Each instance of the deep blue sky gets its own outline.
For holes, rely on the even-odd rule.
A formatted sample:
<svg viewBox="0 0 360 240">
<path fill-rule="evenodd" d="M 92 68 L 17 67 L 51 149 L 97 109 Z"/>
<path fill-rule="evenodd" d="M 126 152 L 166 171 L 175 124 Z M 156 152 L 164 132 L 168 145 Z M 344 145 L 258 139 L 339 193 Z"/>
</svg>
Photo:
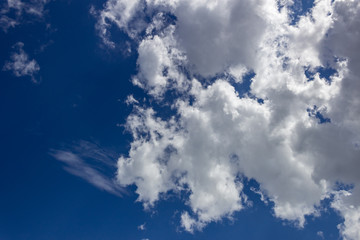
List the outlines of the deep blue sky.
<svg viewBox="0 0 360 240">
<path fill-rule="evenodd" d="M 131 109 L 124 102 L 129 92 L 138 96 L 145 96 L 142 90 L 132 85 L 129 79 L 136 71 L 136 54 L 125 57 L 121 54 L 121 48 L 113 51 L 101 47 L 101 42 L 94 28 L 96 20 L 89 12 L 91 4 L 100 7 L 103 1 L 81 1 L 59 0 L 48 3 L 45 20 L 39 20 L 12 28 L 6 33 L 0 31 L 0 66 L 4 65 L 13 50 L 12 46 L 19 41 L 24 42 L 24 50 L 39 63 L 41 69 L 36 76 L 42 80 L 36 85 L 27 77 L 16 77 L 9 71 L 0 71 L 0 150 L 1 154 L 0 167 L 0 240 L 35 239 L 148 239 L 152 240 L 159 239 L 321 239 L 316 232 L 322 231 L 326 239 L 339 239 L 336 227 L 342 220 L 330 209 L 324 210 L 320 218 L 308 219 L 305 229 L 299 229 L 272 216 L 271 206 L 264 205 L 255 194 L 248 190 L 250 186 L 258 187 L 251 181 L 246 185 L 247 193 L 254 202 L 253 206 L 236 214 L 233 221 L 226 220 L 222 222 L 209 224 L 202 232 L 197 232 L 193 235 L 185 232 L 179 227 L 180 211 L 185 208 L 182 200 L 175 196 L 166 201 L 159 201 L 152 211 L 144 211 L 141 203 L 135 202 L 137 197 L 133 188 L 129 188 L 123 197 L 118 197 L 98 189 L 82 179 L 70 174 L 63 169 L 64 164 L 56 160 L 49 154 L 52 149 L 58 149 L 84 140 L 96 143 L 120 156 L 128 151 L 131 138 L 119 124 L 123 124 Z M 139 230 L 137 226 L 146 223 L 144 231 Z M 120 32 L 117 41 L 125 41 Z M 46 22 L 51 24 L 50 29 L 46 29 Z M 42 45 L 46 45 L 45 49 L 41 50 Z"/>
</svg>

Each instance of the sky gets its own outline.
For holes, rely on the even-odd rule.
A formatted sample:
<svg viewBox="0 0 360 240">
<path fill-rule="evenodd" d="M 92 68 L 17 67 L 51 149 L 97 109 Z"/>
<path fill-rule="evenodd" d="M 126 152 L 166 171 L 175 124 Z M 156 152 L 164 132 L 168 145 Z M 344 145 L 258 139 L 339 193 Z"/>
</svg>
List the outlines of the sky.
<svg viewBox="0 0 360 240">
<path fill-rule="evenodd" d="M 143 240 L 176 239 L 331 239 L 360 240 L 360 53 L 360 2 L 356 0 L 94 0 L 85 1 L 65 0 L 0 0 L 0 9 L 0 240 L 45 239 L 134 239 Z"/>
</svg>

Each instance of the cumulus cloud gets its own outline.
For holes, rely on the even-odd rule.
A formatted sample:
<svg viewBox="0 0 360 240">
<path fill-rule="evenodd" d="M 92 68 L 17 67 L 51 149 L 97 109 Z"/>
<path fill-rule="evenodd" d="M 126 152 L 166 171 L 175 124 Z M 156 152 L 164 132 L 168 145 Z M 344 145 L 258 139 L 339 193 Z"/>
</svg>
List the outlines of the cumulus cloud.
<svg viewBox="0 0 360 240">
<path fill-rule="evenodd" d="M 111 24 L 115 24 L 116 26 L 120 28 L 128 34 L 131 38 L 135 38 L 138 32 L 146 26 L 142 18 L 137 18 L 138 21 L 132 21 L 136 13 L 140 13 L 143 9 L 140 4 L 140 0 L 109 0 L 104 5 L 104 9 L 100 11 L 95 10 L 93 6 L 90 12 L 98 18 L 98 21 L 96 25 L 96 28 L 105 45 L 109 47 L 114 48 L 115 44 L 111 39 L 111 34 L 109 30 Z"/>
<path fill-rule="evenodd" d="M 114 159 L 114 155 L 110 152 L 103 149 L 99 146 L 93 143 L 86 141 L 80 141 L 69 148 L 61 149 L 55 149 L 50 152 L 50 155 L 56 159 L 66 164 L 65 170 L 74 175 L 84 179 L 98 188 L 120 197 L 127 192 L 111 177 L 109 177 L 109 173 L 111 173 L 115 167 L 115 162 L 111 159 Z"/>
<path fill-rule="evenodd" d="M 33 0 L 29 1 L 15 0 L 7 0 L 1 5 L 0 16 L 0 26 L 4 32 L 7 32 L 9 28 L 14 27 L 19 24 L 23 21 L 24 16 L 29 16 L 33 17 L 42 18 L 44 13 L 44 9 L 45 5 L 50 1 L 48 0 Z"/>
<path fill-rule="evenodd" d="M 324 198 L 331 199 L 333 208 L 345 219 L 338 229 L 344 239 L 359 239 L 360 180 L 358 170 L 360 166 L 360 102 L 358 92 L 360 88 L 359 28 L 360 18 L 360 2 L 353 0 L 316 0 L 314 5 L 294 22 L 294 9 L 292 1 L 201 1 L 175 0 L 171 1 L 151 0 L 141 1 L 109 0 L 99 15 L 98 29 L 105 41 L 111 41 L 110 25 L 114 24 L 126 33 L 138 44 L 138 73 L 133 77 L 133 81 L 159 102 L 171 109 L 172 115 L 160 117 L 159 111 L 133 100 L 134 112 L 128 117 L 126 127 L 133 137 L 130 152 L 118 159 L 117 178 L 122 186 L 136 184 L 138 197 L 146 208 L 154 206 L 158 200 L 171 191 L 187 197 L 183 200 L 190 210 L 182 213 L 180 221 L 184 229 L 190 232 L 202 229 L 210 222 L 232 217 L 234 213 L 243 209 L 248 197 L 243 193 L 244 178 L 256 180 L 260 185 L 259 193 L 264 201 L 274 202 L 274 216 L 292 221 L 299 227 L 305 227 L 305 216 L 321 214 L 318 207 Z M 250 71 L 254 73 L 247 93 L 239 94 Z M 340 182 L 354 187 L 347 189 L 338 189 Z"/>
<path fill-rule="evenodd" d="M 39 64 L 34 59 L 30 60 L 28 55 L 23 49 L 24 44 L 21 42 L 16 43 L 13 48 L 17 51 L 15 53 L 14 51 L 10 57 L 11 60 L 6 62 L 4 66 L 3 67 L 3 71 L 12 71 L 15 76 L 17 77 L 30 76 L 32 81 L 35 83 L 37 83 L 35 76 L 38 72 L 40 68 Z"/>
<path fill-rule="evenodd" d="M 338 225 L 341 234 L 345 240 L 358 239 L 360 238 L 359 226 L 360 224 L 360 209 L 359 205 L 354 205 L 349 201 L 353 200 L 353 197 L 357 197 L 358 200 L 359 195 L 355 196 L 351 193 L 347 191 L 339 191 L 336 195 L 332 205 L 334 209 L 338 210 L 344 219 L 343 223 Z"/>
</svg>

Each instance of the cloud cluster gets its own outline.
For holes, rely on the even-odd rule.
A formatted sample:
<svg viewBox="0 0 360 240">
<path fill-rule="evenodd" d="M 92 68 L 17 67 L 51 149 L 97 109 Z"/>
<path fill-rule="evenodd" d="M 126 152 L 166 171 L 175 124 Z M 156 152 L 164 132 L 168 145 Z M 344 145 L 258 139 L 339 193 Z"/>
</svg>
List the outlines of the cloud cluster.
<svg viewBox="0 0 360 240">
<path fill-rule="evenodd" d="M 38 63 L 34 59 L 30 60 L 28 55 L 23 49 L 24 44 L 21 42 L 19 42 L 14 45 L 14 49 L 17 51 L 15 53 L 14 51 L 10 57 L 11 60 L 6 62 L 4 66 L 3 67 L 3 71 L 12 71 L 15 76 L 17 77 L 30 76 L 33 82 L 36 83 L 38 82 L 35 77 L 35 76 L 40 69 L 40 67 Z"/>
<path fill-rule="evenodd" d="M 14 27 L 22 22 L 24 16 L 28 15 L 33 17 L 42 18 L 44 13 L 44 8 L 45 4 L 49 2 L 49 0 L 33 0 L 29 1 L 15 0 L 8 0 L 1 4 L 0 17 L 0 26 L 5 33 L 10 28 Z"/>
<path fill-rule="evenodd" d="M 149 208 L 169 192 L 178 192 L 187 197 L 184 201 L 191 211 L 182 212 L 181 225 L 188 231 L 200 230 L 211 221 L 218 221 L 244 208 L 247 198 L 243 192 L 244 177 L 258 181 L 264 201 L 274 202 L 274 215 L 280 218 L 293 221 L 302 228 L 305 223 L 305 216 L 319 214 L 320 201 L 328 197 L 332 202 L 332 207 L 344 217 L 344 223 L 339 226 L 343 239 L 360 239 L 360 174 L 360 101 L 358 93 L 360 89 L 360 56 L 358 52 L 360 45 L 360 3 L 355 0 L 316 0 L 314 6 L 294 23 L 292 2 L 256 0 L 251 1 L 157 0 L 134 1 L 120 0 L 109 0 L 99 15 L 98 28 L 104 41 L 111 45 L 110 26 L 115 24 L 138 43 L 138 73 L 133 79 L 133 83 L 141 87 L 156 101 L 171 108 L 173 115 L 161 118 L 154 108 L 132 101 L 135 106 L 134 111 L 127 119 L 127 129 L 134 136 L 129 153 L 118 159 L 117 180 L 124 186 L 136 184 L 139 199 Z M 245 87 L 245 81 L 250 81 L 250 89 L 243 95 L 238 91 Z M 338 188 L 342 183 L 351 187 L 346 189 Z M 254 73 L 253 79 L 247 79 L 250 72 Z M 167 93 L 173 95 L 171 99 L 164 97 Z"/>
</svg>

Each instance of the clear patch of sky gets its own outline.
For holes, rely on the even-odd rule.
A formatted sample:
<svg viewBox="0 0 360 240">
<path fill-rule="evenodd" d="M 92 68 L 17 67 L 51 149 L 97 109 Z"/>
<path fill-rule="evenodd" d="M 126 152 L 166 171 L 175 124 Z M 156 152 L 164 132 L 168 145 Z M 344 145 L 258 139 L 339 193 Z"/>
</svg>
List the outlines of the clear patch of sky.
<svg viewBox="0 0 360 240">
<path fill-rule="evenodd" d="M 330 123 L 331 123 L 331 119 L 324 116 L 323 112 L 320 110 L 319 109 L 315 104 L 313 107 L 314 108 L 308 108 L 307 110 L 309 117 L 312 117 L 317 119 L 319 124 Z"/>
<path fill-rule="evenodd" d="M 292 25 L 296 25 L 300 18 L 300 17 L 305 15 L 309 13 L 314 5 L 314 0 L 294 0 L 294 4 L 292 4 L 289 8 L 291 12 L 290 16 Z"/>
<path fill-rule="evenodd" d="M 310 81 L 314 80 L 314 76 L 318 73 L 320 78 L 326 79 L 325 80 L 329 83 L 331 83 L 331 77 L 339 73 L 334 69 L 330 67 L 317 67 L 314 69 L 310 69 L 309 67 L 305 67 L 304 70 L 305 75 L 308 79 L 308 81 Z"/>
</svg>

